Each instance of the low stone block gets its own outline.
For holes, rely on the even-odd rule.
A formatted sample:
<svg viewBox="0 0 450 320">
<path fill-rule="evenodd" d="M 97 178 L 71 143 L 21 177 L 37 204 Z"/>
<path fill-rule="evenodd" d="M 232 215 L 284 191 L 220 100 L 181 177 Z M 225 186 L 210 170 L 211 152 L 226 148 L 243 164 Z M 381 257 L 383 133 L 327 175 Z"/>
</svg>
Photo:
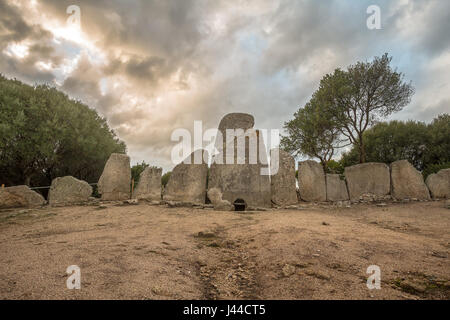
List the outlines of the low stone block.
<svg viewBox="0 0 450 320">
<path fill-rule="evenodd" d="M 345 168 L 345 174 L 350 200 L 356 200 L 364 194 L 371 194 L 377 197 L 381 197 L 390 194 L 390 174 L 389 167 L 383 163 L 376 163 L 373 162 L 369 163 L 364 163 Z"/>
<path fill-rule="evenodd" d="M 327 200 L 330 201 L 344 201 L 349 200 L 349 197 L 347 187 L 345 180 L 341 179 L 340 175 L 338 174 L 327 174 L 326 176 L 327 194 Z"/>
<path fill-rule="evenodd" d="M 300 195 L 301 199 L 305 201 L 326 201 L 326 187 L 325 176 L 322 165 L 315 161 L 311 160 L 307 160 L 299 163 L 298 176 Z"/>
<path fill-rule="evenodd" d="M 50 205 L 59 204 L 65 204 L 87 202 L 92 194 L 92 187 L 86 182 L 75 178 L 71 176 L 61 177 L 55 178 L 52 182 L 49 192 L 49 197 L 48 197 Z"/>
<path fill-rule="evenodd" d="M 392 163 L 390 167 L 391 167 L 391 175 L 392 193 L 392 197 L 398 200 L 407 199 L 429 200 L 430 196 L 429 191 L 423 179 L 422 174 L 418 171 L 406 160 L 400 160 Z"/>
<path fill-rule="evenodd" d="M 0 188 L 0 209 L 14 208 L 27 207 L 36 207 L 44 205 L 46 202 L 44 198 L 38 193 L 30 189 L 29 186 L 21 185 L 17 186 L 2 188 Z"/>
<path fill-rule="evenodd" d="M 428 187 L 433 198 L 450 198 L 450 168 L 448 169 L 441 169 L 438 173 L 429 175 L 426 180 L 426 184 Z"/>
</svg>

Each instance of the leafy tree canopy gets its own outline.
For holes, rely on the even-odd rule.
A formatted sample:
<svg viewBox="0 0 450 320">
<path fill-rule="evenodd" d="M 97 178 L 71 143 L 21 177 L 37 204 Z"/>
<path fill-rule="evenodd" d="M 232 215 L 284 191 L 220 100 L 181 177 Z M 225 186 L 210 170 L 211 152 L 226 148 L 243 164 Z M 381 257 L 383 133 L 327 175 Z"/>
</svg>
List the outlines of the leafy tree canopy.
<svg viewBox="0 0 450 320">
<path fill-rule="evenodd" d="M 285 122 L 284 127 L 288 135 L 281 137 L 281 147 L 286 151 L 290 153 L 294 156 L 303 155 L 318 158 L 325 168 L 327 164 L 335 154 L 336 148 L 341 147 L 340 133 L 332 118 L 326 115 L 325 104 L 321 98 L 320 93 L 316 92 L 308 103 L 304 107 L 299 109 L 294 115 L 294 119 Z"/>
<path fill-rule="evenodd" d="M 170 171 L 166 172 L 166 173 L 162 175 L 161 182 L 164 187 L 166 186 L 168 182 L 172 172 Z"/>
<path fill-rule="evenodd" d="M 101 174 L 104 166 L 111 153 L 126 153 L 125 145 L 108 126 L 106 119 L 99 116 L 97 112 L 80 102 L 71 99 L 63 93 L 47 85 L 29 86 L 17 80 L 10 80 L 0 75 L 0 182 L 9 185 L 21 184 L 34 185 L 49 185 L 52 179 L 59 176 L 71 175 L 89 182 L 96 182 Z"/>
<path fill-rule="evenodd" d="M 370 62 L 358 62 L 344 70 L 336 69 L 333 74 L 328 74 L 321 80 L 318 92 L 325 104 L 324 116 L 332 118 L 331 122 L 348 141 L 357 147 L 360 162 L 366 162 L 364 132 L 373 125 L 393 113 L 399 111 L 409 103 L 414 91 L 412 84 L 403 82 L 403 74 L 392 69 L 390 65 L 392 58 L 385 54 L 380 57 L 376 57 Z"/>
<path fill-rule="evenodd" d="M 450 159 L 450 114 L 441 114 L 429 124 L 418 121 L 394 121 L 378 123 L 364 133 L 364 138 L 366 142 L 366 151 L 367 161 L 374 162 L 382 162 L 388 164 L 398 160 L 405 159 L 415 166 L 416 170 L 423 171 L 425 176 L 438 170 L 444 168 L 449 167 Z M 342 168 L 359 163 L 358 147 L 354 146 L 349 152 L 344 153 L 340 161 Z"/>
</svg>

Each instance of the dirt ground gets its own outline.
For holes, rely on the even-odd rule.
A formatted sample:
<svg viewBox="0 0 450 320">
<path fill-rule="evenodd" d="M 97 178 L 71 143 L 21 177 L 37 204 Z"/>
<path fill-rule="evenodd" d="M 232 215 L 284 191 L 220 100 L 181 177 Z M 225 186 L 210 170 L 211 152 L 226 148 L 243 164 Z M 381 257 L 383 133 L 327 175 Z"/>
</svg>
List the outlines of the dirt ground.
<svg viewBox="0 0 450 320">
<path fill-rule="evenodd" d="M 383 208 L 373 204 L 361 204 L 340 208 L 330 205 L 303 205 L 302 210 L 276 210 L 252 212 L 221 212 L 203 209 L 183 208 L 170 208 L 142 203 L 134 205 L 81 206 L 0 211 L 0 299 L 450 299 L 450 210 L 445 208 L 442 201 L 408 203 L 390 203 Z M 81 290 L 68 290 L 66 268 L 75 264 L 81 268 Z M 371 265 L 378 265 L 381 271 L 381 289 L 368 290 L 366 268 Z"/>
</svg>

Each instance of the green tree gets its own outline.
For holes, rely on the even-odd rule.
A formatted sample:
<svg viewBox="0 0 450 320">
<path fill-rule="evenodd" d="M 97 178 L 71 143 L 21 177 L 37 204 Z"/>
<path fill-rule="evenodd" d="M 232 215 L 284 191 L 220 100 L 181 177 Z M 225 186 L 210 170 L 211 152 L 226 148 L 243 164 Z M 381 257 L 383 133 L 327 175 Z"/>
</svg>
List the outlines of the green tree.
<svg viewBox="0 0 450 320">
<path fill-rule="evenodd" d="M 69 175 L 91 182 L 97 181 L 110 154 L 114 152 L 121 153 L 126 152 L 126 146 L 107 125 L 106 119 L 100 117 L 96 111 L 78 101 L 72 100 L 63 93 L 47 85 L 31 86 L 24 84 L 17 80 L 10 80 L 0 75 L 0 181 L 9 185 L 21 184 L 48 185 L 55 177 Z"/>
<path fill-rule="evenodd" d="M 135 183 L 135 187 L 137 185 L 139 181 L 140 175 L 148 166 L 149 168 L 149 164 L 145 163 L 145 161 L 141 161 L 143 162 L 140 164 L 133 165 L 131 168 L 131 176 Z"/>
<path fill-rule="evenodd" d="M 163 175 L 161 179 L 162 186 L 164 186 L 164 188 L 167 184 L 171 175 L 171 171 L 169 171 L 164 174 Z"/>
<path fill-rule="evenodd" d="M 372 162 L 377 162 L 390 163 L 402 159 L 406 159 L 419 170 L 422 170 L 424 166 L 424 157 L 428 143 L 428 134 L 426 124 L 422 122 L 410 121 L 405 122 L 401 121 L 392 121 L 387 123 L 383 122 L 377 124 L 364 133 L 364 138 L 366 150 L 366 160 Z M 350 151 L 342 156 L 342 163 L 346 166 L 352 165 L 359 162 L 359 151 L 358 146 L 354 146 Z"/>
<path fill-rule="evenodd" d="M 430 142 L 427 146 L 427 151 L 425 154 L 425 161 L 426 165 L 438 164 L 442 164 L 450 161 L 450 114 L 446 113 L 440 115 L 434 119 L 432 121 L 427 127 L 429 136 L 429 140 Z"/>
<path fill-rule="evenodd" d="M 294 115 L 294 119 L 284 123 L 284 128 L 287 133 L 286 136 L 281 137 L 281 148 L 293 155 L 295 157 L 301 155 L 318 158 L 326 171 L 328 163 L 335 154 L 336 149 L 340 147 L 340 133 L 332 118 L 327 116 L 324 112 L 324 104 L 320 97 L 320 93 L 315 92 L 312 98 L 304 107 L 299 109 Z"/>
<path fill-rule="evenodd" d="M 403 74 L 392 69 L 390 65 L 392 58 L 385 54 L 380 57 L 375 57 L 372 62 L 358 62 L 344 70 L 336 69 L 333 74 L 328 74 L 321 80 L 318 93 L 326 102 L 326 110 L 325 115 L 332 118 L 331 123 L 335 124 L 341 134 L 357 148 L 359 157 L 359 163 L 366 162 L 366 148 L 364 136 L 364 132 L 377 122 L 391 114 L 400 110 L 409 103 L 414 90 L 411 84 L 403 82 Z"/>
<path fill-rule="evenodd" d="M 366 151 L 367 161 L 378 162 L 383 162 L 388 164 L 398 160 L 405 159 L 415 166 L 418 171 L 424 171 L 424 175 L 435 172 L 439 168 L 446 168 L 450 160 L 450 117 L 447 113 L 439 116 L 428 125 L 423 122 L 417 121 L 398 121 L 382 122 L 375 125 L 364 133 L 364 139 L 366 143 Z M 353 146 L 351 150 L 343 154 L 340 162 L 342 167 L 353 165 L 359 163 L 359 154 L 357 146 Z"/>
</svg>

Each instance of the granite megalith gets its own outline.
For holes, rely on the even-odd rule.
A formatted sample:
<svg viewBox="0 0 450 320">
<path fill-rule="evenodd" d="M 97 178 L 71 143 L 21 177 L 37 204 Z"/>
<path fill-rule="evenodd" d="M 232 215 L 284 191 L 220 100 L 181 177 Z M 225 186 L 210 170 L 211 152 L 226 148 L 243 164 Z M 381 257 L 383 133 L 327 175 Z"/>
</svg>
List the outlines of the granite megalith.
<svg viewBox="0 0 450 320">
<path fill-rule="evenodd" d="M 283 150 L 278 148 L 274 149 L 271 149 L 271 170 L 273 169 L 276 173 L 271 175 L 271 200 L 273 204 L 280 206 L 292 205 L 298 203 L 296 188 L 295 167 L 295 160 L 291 155 Z"/>
<path fill-rule="evenodd" d="M 327 201 L 344 201 L 349 200 L 349 197 L 346 182 L 343 178 L 342 180 L 340 174 L 326 174 Z"/>
<path fill-rule="evenodd" d="M 58 177 L 53 180 L 50 188 L 49 193 L 48 199 L 50 205 L 59 204 L 65 204 L 86 202 L 92 194 L 92 187 L 86 182 L 75 178 L 71 176 L 66 176 L 64 177 Z"/>
<path fill-rule="evenodd" d="M 17 186 L 3 188 L 0 188 L 0 209 L 14 208 L 27 207 L 36 207 L 44 205 L 46 202 L 42 195 L 32 190 L 28 186 L 22 185 Z"/>
<path fill-rule="evenodd" d="M 391 185 L 392 187 L 391 194 L 393 198 L 398 200 L 415 198 L 421 200 L 429 200 L 430 196 L 429 191 L 423 179 L 422 174 L 418 171 L 406 160 L 400 160 L 394 162 L 390 164 L 391 176 Z"/>
<path fill-rule="evenodd" d="M 258 130 L 253 129 L 254 120 L 252 115 L 241 113 L 232 113 L 224 116 L 219 125 L 218 135 L 221 138 L 216 137 L 216 145 L 217 153 L 213 156 L 208 183 L 209 188 L 218 188 L 222 194 L 223 200 L 227 200 L 233 205 L 241 207 L 271 207 L 271 190 L 268 160 L 262 136 Z"/>
<path fill-rule="evenodd" d="M 389 168 L 386 164 L 382 163 L 369 162 L 369 163 L 358 164 L 345 168 L 344 172 L 346 179 L 350 200 L 357 200 L 364 194 L 370 194 L 376 197 L 383 197 L 390 194 L 390 172 Z"/>
<path fill-rule="evenodd" d="M 123 154 L 113 153 L 108 160 L 98 183 L 98 191 L 101 195 L 102 200 L 125 200 L 130 199 L 131 178 L 130 159 L 127 155 Z"/>
<path fill-rule="evenodd" d="M 151 201 L 156 200 L 161 200 L 161 184 L 162 168 L 151 167 L 147 167 L 140 175 L 138 184 L 133 193 L 133 198 L 138 199 L 143 199 Z"/>
<path fill-rule="evenodd" d="M 164 191 L 163 199 L 167 201 L 177 201 L 195 203 L 204 204 L 206 197 L 206 188 L 208 169 L 207 163 L 205 160 L 208 158 L 207 151 L 200 149 L 195 151 L 182 162 L 173 169 L 168 182 Z M 200 164 L 196 159 L 201 159 Z"/>
<path fill-rule="evenodd" d="M 315 161 L 311 160 L 307 160 L 299 163 L 298 172 L 298 179 L 300 195 L 301 199 L 305 201 L 326 201 L 326 187 L 325 176 L 323 168 L 321 164 Z"/>
<path fill-rule="evenodd" d="M 442 169 L 437 173 L 429 175 L 426 180 L 426 184 L 430 191 L 432 197 L 436 199 L 441 198 L 450 198 L 450 168 L 446 169 Z"/>
</svg>

